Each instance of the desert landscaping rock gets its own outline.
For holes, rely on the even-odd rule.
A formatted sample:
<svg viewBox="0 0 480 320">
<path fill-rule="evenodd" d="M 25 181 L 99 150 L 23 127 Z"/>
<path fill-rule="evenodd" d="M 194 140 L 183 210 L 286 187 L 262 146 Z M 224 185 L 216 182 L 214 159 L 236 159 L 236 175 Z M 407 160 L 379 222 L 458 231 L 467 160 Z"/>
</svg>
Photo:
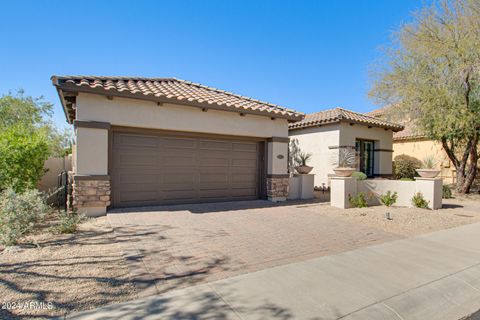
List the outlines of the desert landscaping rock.
<svg viewBox="0 0 480 320">
<path fill-rule="evenodd" d="M 52 303 L 53 309 L 32 309 L 0 310 L 0 319 L 14 319 L 18 316 L 26 318 L 60 316 L 70 312 L 95 308 L 108 304 L 130 300 L 136 297 L 134 285 L 127 280 L 128 271 L 123 258 L 119 253 L 117 240 L 113 236 L 112 230 L 104 217 L 90 220 L 80 226 L 79 232 L 74 235 L 54 235 L 47 233 L 31 237 L 27 241 L 34 242 L 38 245 L 22 246 L 21 251 L 12 250 L 10 246 L 0 254 L 0 303 L 23 303 L 33 301 L 37 302 Z"/>
<path fill-rule="evenodd" d="M 320 206 L 310 206 L 306 208 L 319 214 L 348 221 L 357 225 L 361 225 L 368 226 L 388 232 L 404 236 L 412 236 L 455 227 L 480 221 L 480 197 L 476 197 L 472 195 L 467 198 L 457 199 L 443 199 L 443 208 L 439 210 L 431 210 L 416 208 L 393 207 L 377 206 L 365 208 L 353 208 L 344 210 L 328 206 L 328 209 Z M 391 220 L 385 219 L 385 212 L 390 212 Z"/>
</svg>

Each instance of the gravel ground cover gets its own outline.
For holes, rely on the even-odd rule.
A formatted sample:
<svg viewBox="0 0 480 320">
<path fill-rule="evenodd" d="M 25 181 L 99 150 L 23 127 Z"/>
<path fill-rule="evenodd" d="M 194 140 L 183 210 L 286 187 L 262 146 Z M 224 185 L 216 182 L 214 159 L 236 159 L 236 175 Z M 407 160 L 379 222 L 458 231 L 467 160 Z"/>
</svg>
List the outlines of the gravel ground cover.
<svg viewBox="0 0 480 320">
<path fill-rule="evenodd" d="M 439 210 L 431 210 L 415 208 L 375 206 L 366 208 L 352 208 L 344 210 L 331 207 L 327 204 L 309 206 L 305 207 L 320 214 L 345 220 L 360 225 L 364 225 L 380 229 L 387 232 L 407 236 L 413 236 L 472 223 L 480 222 L 480 195 L 468 195 L 461 197 L 456 197 L 452 199 L 443 199 L 443 208 Z M 385 218 L 385 212 L 390 212 L 391 220 Z"/>
<path fill-rule="evenodd" d="M 121 302 L 137 298 L 134 285 L 127 279 L 128 271 L 124 261 L 117 248 L 118 243 L 105 217 L 90 219 L 81 225 L 79 231 L 72 235 L 54 235 L 44 230 L 39 234 L 31 236 L 18 246 L 5 248 L 0 248 L 0 319 L 39 318 L 45 318 L 53 316 L 61 316 L 69 312 L 90 309 L 113 303 Z"/>
</svg>

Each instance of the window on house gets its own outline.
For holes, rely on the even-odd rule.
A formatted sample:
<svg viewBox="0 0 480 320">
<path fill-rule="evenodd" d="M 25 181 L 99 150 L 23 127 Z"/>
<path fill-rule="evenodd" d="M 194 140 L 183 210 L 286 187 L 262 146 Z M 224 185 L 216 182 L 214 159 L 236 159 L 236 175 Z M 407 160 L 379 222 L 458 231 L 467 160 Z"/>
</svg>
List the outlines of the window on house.
<svg viewBox="0 0 480 320">
<path fill-rule="evenodd" d="M 369 177 L 372 177 L 374 174 L 374 141 L 368 140 L 357 139 L 355 145 L 358 162 L 357 160 L 357 170 L 364 173 Z"/>
</svg>

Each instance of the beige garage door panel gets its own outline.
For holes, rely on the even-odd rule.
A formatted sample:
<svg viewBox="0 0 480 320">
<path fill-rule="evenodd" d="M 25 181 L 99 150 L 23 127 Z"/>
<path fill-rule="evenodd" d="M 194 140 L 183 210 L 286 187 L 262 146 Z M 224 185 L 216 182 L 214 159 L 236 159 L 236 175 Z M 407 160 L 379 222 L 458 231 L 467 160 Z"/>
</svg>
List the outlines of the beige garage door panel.
<svg viewBox="0 0 480 320">
<path fill-rule="evenodd" d="M 113 205 L 117 207 L 147 205 L 257 199 L 259 197 L 260 155 L 260 143 L 253 141 L 245 141 L 215 138 L 171 136 L 114 131 L 113 137 L 112 176 Z"/>
</svg>

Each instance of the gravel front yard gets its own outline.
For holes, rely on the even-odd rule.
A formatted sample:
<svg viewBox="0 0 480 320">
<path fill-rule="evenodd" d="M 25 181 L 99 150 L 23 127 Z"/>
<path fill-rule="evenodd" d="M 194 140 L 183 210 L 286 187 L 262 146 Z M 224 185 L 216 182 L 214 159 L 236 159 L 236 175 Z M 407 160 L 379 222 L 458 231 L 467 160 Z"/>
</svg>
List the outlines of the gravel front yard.
<svg viewBox="0 0 480 320">
<path fill-rule="evenodd" d="M 19 251 L 8 249 L 0 253 L 0 302 L 2 306 L 0 310 L 0 319 L 15 319 L 19 316 L 24 317 L 35 317 L 60 316 L 72 311 L 91 309 L 108 304 L 130 300 L 136 298 L 135 288 L 127 279 L 128 271 L 123 258 L 120 254 L 112 230 L 107 223 L 106 217 L 91 219 L 81 225 L 78 233 L 74 235 L 63 235 L 41 234 L 28 239 L 30 243 L 21 245 Z M 45 305 L 29 305 L 27 309 L 22 303 L 39 302 Z"/>
<path fill-rule="evenodd" d="M 310 206 L 305 208 L 327 216 L 343 219 L 358 225 L 363 225 L 373 227 L 391 233 L 407 236 L 413 236 L 472 223 L 480 222 L 480 196 L 476 195 L 470 195 L 463 198 L 447 199 L 443 199 L 443 208 L 435 211 L 426 209 L 394 207 L 389 208 L 382 206 L 377 206 L 365 208 L 353 208 L 344 210 L 331 207 L 327 204 Z M 392 220 L 385 219 L 385 212 L 390 212 Z"/>
</svg>

